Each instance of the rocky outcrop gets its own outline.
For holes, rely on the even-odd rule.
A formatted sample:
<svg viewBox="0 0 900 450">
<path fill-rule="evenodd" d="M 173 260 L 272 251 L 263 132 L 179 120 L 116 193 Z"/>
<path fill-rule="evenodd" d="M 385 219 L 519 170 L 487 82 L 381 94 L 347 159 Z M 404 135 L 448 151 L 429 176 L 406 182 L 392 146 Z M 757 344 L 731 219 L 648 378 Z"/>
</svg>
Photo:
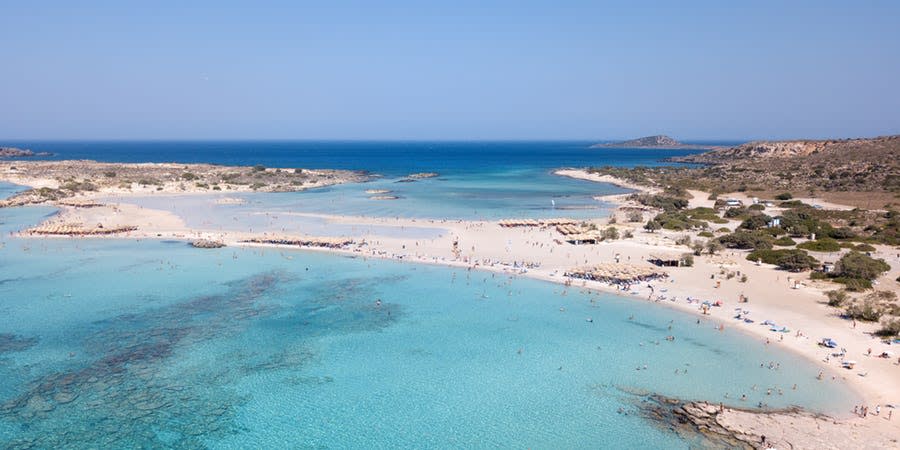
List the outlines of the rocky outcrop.
<svg viewBox="0 0 900 450">
<path fill-rule="evenodd" d="M 33 151 L 26 149 L 22 149 L 14 147 L 0 147 L 0 157 L 28 157 L 36 155 Z"/>
<path fill-rule="evenodd" d="M 196 240 L 191 242 L 191 246 L 196 248 L 209 249 L 221 248 L 226 246 L 224 242 L 212 240 L 205 239 Z"/>
<path fill-rule="evenodd" d="M 699 433 L 714 448 L 764 449 L 768 448 L 791 449 L 834 449 L 861 448 L 860 443 L 864 441 L 868 448 L 897 448 L 899 438 L 893 433 L 885 433 L 873 419 L 847 419 L 841 420 L 795 407 L 776 409 L 750 409 L 736 408 L 702 401 L 686 402 L 658 395 L 641 398 L 639 406 L 643 416 L 664 428 L 689 440 L 696 438 Z"/>
<path fill-rule="evenodd" d="M 42 152 L 37 153 L 29 149 L 24 149 L 13 147 L 6 147 L 0 146 L 0 158 L 28 157 L 41 156 L 50 156 L 52 153 Z"/>
<path fill-rule="evenodd" d="M 439 175 L 438 173 L 434 172 L 423 172 L 419 173 L 416 173 L 410 174 L 407 178 L 419 180 L 417 179 L 424 179 L 438 177 Z"/>
</svg>

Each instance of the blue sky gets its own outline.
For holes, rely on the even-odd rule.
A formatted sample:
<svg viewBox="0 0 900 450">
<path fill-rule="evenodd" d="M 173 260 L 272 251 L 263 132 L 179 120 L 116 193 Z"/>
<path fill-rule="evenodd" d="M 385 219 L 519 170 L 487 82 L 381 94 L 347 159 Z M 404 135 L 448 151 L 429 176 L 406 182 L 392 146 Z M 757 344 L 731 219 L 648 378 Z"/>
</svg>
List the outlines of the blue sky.
<svg viewBox="0 0 900 450">
<path fill-rule="evenodd" d="M 845 137 L 900 133 L 900 2 L 760 1 L 601 2 L 529 1 L 378 2 L 228 1 L 166 2 L 65 2 L 0 0 L 0 137 L 39 139 L 257 139 L 609 139 L 664 133 L 683 139 Z"/>
</svg>

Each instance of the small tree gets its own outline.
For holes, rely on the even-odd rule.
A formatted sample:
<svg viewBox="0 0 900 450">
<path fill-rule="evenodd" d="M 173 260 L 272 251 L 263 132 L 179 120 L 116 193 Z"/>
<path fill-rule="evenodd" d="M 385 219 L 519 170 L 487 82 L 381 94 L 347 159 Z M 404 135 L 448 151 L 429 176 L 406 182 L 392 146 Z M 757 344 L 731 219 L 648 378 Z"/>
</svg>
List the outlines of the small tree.
<svg viewBox="0 0 900 450">
<path fill-rule="evenodd" d="M 614 240 L 619 238 L 619 234 L 617 229 L 615 228 L 617 227 L 609 227 L 601 231 L 601 237 L 605 240 Z"/>
<path fill-rule="evenodd" d="M 797 272 L 814 268 L 818 266 L 819 262 L 814 258 L 802 251 L 798 250 L 786 250 L 784 256 L 782 256 L 777 264 L 780 269 Z"/>
<path fill-rule="evenodd" d="M 883 312 L 877 303 L 868 298 L 853 303 L 848 306 L 845 313 L 849 318 L 867 321 L 877 321 L 882 317 Z"/>
<path fill-rule="evenodd" d="M 694 264 L 694 257 L 695 256 L 690 253 L 684 253 L 681 258 L 681 265 L 687 267 L 692 267 Z"/>
<path fill-rule="evenodd" d="M 767 226 L 771 222 L 772 218 L 764 214 L 757 214 L 749 217 L 742 222 L 739 228 L 751 230 L 755 230 L 763 228 Z"/>
<path fill-rule="evenodd" d="M 709 240 L 706 244 L 706 249 L 709 254 L 716 254 L 721 251 L 723 250 L 723 248 L 722 244 L 715 240 Z"/>
<path fill-rule="evenodd" d="M 701 256 L 705 248 L 704 244 L 700 242 L 695 242 L 692 247 L 694 256 Z"/>
<path fill-rule="evenodd" d="M 835 275 L 839 277 L 854 278 L 869 280 L 874 280 L 886 271 L 890 270 L 890 266 L 882 259 L 874 259 L 864 254 L 855 251 L 851 251 L 843 256 L 837 263 L 835 269 Z"/>
<path fill-rule="evenodd" d="M 883 337 L 887 337 L 896 336 L 900 335 L 900 318 L 894 318 L 886 319 L 882 321 L 882 328 L 878 330 L 875 334 Z"/>
<path fill-rule="evenodd" d="M 643 221 L 643 213 L 639 211 L 632 211 L 627 214 L 627 220 L 630 222 L 639 222 Z"/>
<path fill-rule="evenodd" d="M 828 305 L 834 307 L 840 307 L 844 305 L 849 298 L 849 296 L 846 291 L 842 290 L 833 290 L 825 293 L 828 299 Z"/>
<path fill-rule="evenodd" d="M 662 228 L 660 224 L 656 221 L 654 220 L 650 220 L 644 225 L 644 229 L 652 233 Z"/>
</svg>

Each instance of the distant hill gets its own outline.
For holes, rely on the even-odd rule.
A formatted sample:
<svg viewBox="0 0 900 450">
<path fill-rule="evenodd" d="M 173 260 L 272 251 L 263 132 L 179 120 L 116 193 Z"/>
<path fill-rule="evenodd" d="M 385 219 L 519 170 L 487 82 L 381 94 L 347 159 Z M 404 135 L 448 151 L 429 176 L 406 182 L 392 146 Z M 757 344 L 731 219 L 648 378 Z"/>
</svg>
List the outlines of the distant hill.
<svg viewBox="0 0 900 450">
<path fill-rule="evenodd" d="M 869 138 L 826 140 L 755 141 L 733 147 L 717 149 L 700 154 L 684 156 L 672 159 L 681 162 L 719 164 L 717 163 L 778 159 L 792 159 L 798 161 L 812 161 L 834 165 L 845 162 L 891 163 L 900 145 L 900 135 Z"/>
<path fill-rule="evenodd" d="M 656 135 L 618 142 L 597 144 L 591 146 L 591 148 L 635 148 L 658 149 L 708 149 L 712 147 L 708 146 L 701 146 L 689 144 L 684 144 L 666 135 Z"/>
<path fill-rule="evenodd" d="M 711 179 L 727 179 L 732 184 L 796 191 L 814 189 L 829 192 L 900 192 L 900 135 L 868 138 L 825 140 L 756 141 L 729 148 L 718 149 L 700 154 L 671 158 L 671 161 L 706 164 L 709 170 L 697 172 L 691 176 L 698 180 L 707 176 Z"/>
</svg>

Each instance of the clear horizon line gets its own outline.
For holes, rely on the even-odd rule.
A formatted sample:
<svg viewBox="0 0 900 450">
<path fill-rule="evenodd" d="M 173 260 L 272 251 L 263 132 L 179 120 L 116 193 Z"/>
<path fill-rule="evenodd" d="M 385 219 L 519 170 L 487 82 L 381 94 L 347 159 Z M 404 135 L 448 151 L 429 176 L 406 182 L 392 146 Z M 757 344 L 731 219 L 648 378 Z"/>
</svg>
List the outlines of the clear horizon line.
<svg viewBox="0 0 900 450">
<path fill-rule="evenodd" d="M 120 138 L 95 137 L 85 138 L 56 138 L 22 137 L 8 138 L 0 138 L 0 146 L 4 142 L 27 141 L 50 142 L 201 142 L 334 142 L 475 142 L 571 142 L 604 143 L 617 142 L 638 139 L 642 137 L 620 138 L 298 138 L 278 138 L 256 137 L 227 138 L 211 137 L 201 137 L 179 138 L 175 137 L 155 138 L 140 137 Z M 772 138 L 678 138 L 681 143 L 720 141 L 735 142 L 747 142 L 755 140 L 787 140 Z M 794 139 L 830 139 L 828 138 L 790 138 Z"/>
</svg>

